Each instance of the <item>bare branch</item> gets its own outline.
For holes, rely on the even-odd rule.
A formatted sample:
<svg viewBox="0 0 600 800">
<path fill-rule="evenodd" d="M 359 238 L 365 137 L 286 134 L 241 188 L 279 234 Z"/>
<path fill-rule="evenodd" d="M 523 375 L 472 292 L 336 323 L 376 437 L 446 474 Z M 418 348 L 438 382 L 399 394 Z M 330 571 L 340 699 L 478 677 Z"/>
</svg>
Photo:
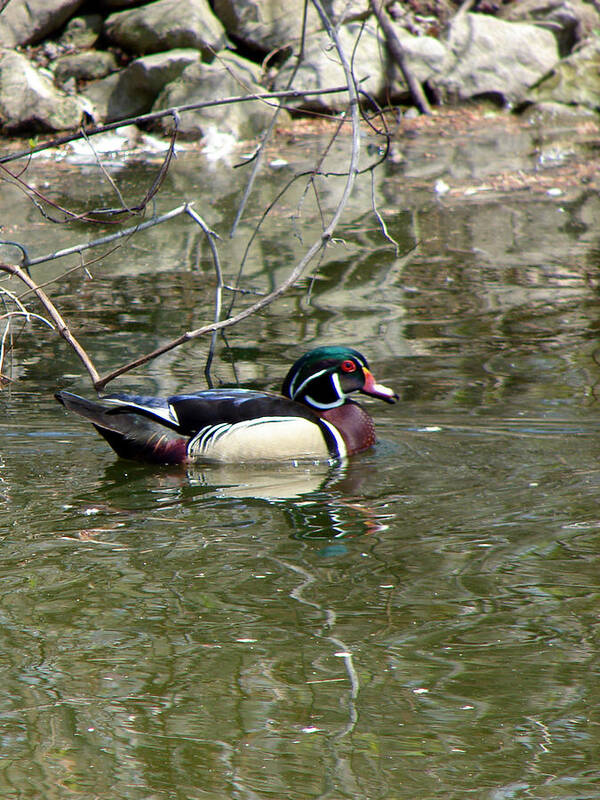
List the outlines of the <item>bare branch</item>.
<svg viewBox="0 0 600 800">
<path fill-rule="evenodd" d="M 346 183 L 342 197 L 336 209 L 328 226 L 322 235 L 323 241 L 328 240 L 332 235 L 351 194 L 358 171 L 360 149 L 359 112 L 359 101 L 350 65 L 344 51 L 337 33 L 322 6 L 320 0 L 311 0 L 321 19 L 325 28 L 334 42 L 339 55 L 347 83 L 347 89 L 349 97 L 349 103 L 352 126 L 352 147 Z"/>
<path fill-rule="evenodd" d="M 86 352 L 69 329 L 66 323 L 48 296 L 23 269 L 15 265 L 5 264 L 0 263 L 0 271 L 5 272 L 18 278 L 34 292 L 56 326 L 59 333 L 68 343 L 76 353 L 84 365 L 93 381 L 95 385 L 99 379 L 99 375 Z"/>
<path fill-rule="evenodd" d="M 346 90 L 349 96 L 349 109 L 352 126 L 352 146 L 346 180 L 342 195 L 328 225 L 323 230 L 285 280 L 275 289 L 238 314 L 184 333 L 151 352 L 124 365 L 96 380 L 94 384 L 96 389 L 100 389 L 115 378 L 195 338 L 235 325 L 266 307 L 286 292 L 299 278 L 317 254 L 323 250 L 331 240 L 335 229 L 350 197 L 358 171 L 360 147 L 359 130 L 359 114 L 358 97 L 350 66 L 338 36 L 319 0 L 311 0 L 337 49 L 347 82 Z"/>
<path fill-rule="evenodd" d="M 219 323 L 222 309 L 222 293 L 225 286 L 218 253 L 215 243 L 215 239 L 219 238 L 217 234 L 209 228 L 201 217 L 189 206 L 186 209 L 187 214 L 201 227 L 206 237 L 212 252 L 217 282 L 215 291 L 214 318 L 214 322 Z M 210 386 L 210 370 L 215 351 L 217 331 L 215 329 L 212 336 L 205 367 L 205 376 Z"/>
<path fill-rule="evenodd" d="M 277 288 L 237 314 L 220 321 L 211 323 L 194 330 L 186 332 L 151 352 L 140 357 L 120 367 L 94 382 L 96 389 L 100 389 L 115 378 L 154 359 L 159 356 L 191 340 L 235 325 L 260 311 L 282 295 L 297 281 L 318 251 L 328 243 L 331 237 L 330 233 L 323 232 L 322 237 L 314 243 L 310 249 L 287 277 Z"/>
<path fill-rule="evenodd" d="M 420 84 L 414 76 L 408 66 L 402 46 L 395 32 L 391 21 L 387 16 L 383 8 L 383 0 L 370 0 L 371 7 L 386 38 L 387 43 L 391 56 L 398 65 L 408 86 L 414 101 L 421 112 L 427 114 L 431 114 L 431 108 Z"/>
<path fill-rule="evenodd" d="M 455 16 L 458 17 L 467 13 L 475 4 L 478 0 L 463 0 L 463 1 L 457 11 Z"/>
<path fill-rule="evenodd" d="M 230 232 L 230 236 L 233 237 L 243 213 L 245 209 L 261 164 L 265 145 L 270 138 L 274 129 L 278 117 L 283 107 L 280 102 L 266 131 L 253 156 L 253 163 L 252 170 Z M 304 0 L 301 30 L 300 48 L 296 62 L 289 79 L 287 83 L 287 91 L 292 85 L 303 56 L 306 31 L 308 0 Z"/>
<path fill-rule="evenodd" d="M 323 26 L 337 49 L 346 80 L 345 87 L 309 92 L 292 90 L 243 96 L 205 103 L 195 103 L 121 121 L 49 142 L 25 153 L 11 155 L 0 158 L 0 168 L 32 195 L 35 203 L 37 195 L 20 177 L 21 173 L 13 172 L 2 166 L 5 162 L 82 137 L 87 139 L 96 134 L 135 122 L 142 122 L 170 115 L 174 117 L 175 127 L 169 150 L 157 177 L 141 205 L 133 210 L 141 210 L 158 190 L 168 169 L 173 152 L 177 125 L 177 114 L 187 110 L 253 100 L 268 101 L 344 91 L 348 93 L 349 105 L 339 125 L 350 120 L 352 128 L 351 147 L 347 169 L 335 174 L 346 178 L 337 203 L 327 220 L 323 211 L 314 178 L 321 174 L 322 158 L 307 174 L 310 178 L 306 187 L 315 190 L 322 220 L 322 230 L 283 282 L 239 312 L 222 319 L 222 304 L 223 292 L 227 287 L 224 281 L 215 240 L 218 238 L 188 202 L 167 213 L 110 235 L 32 259 L 22 246 L 24 265 L 0 264 L 0 271 L 16 277 L 36 296 L 60 334 L 74 350 L 88 372 L 96 389 L 100 389 L 115 378 L 191 340 L 207 334 L 213 334 L 206 366 L 207 378 L 214 349 L 216 333 L 239 323 L 264 309 L 293 286 L 317 257 L 322 257 L 332 237 L 350 197 L 359 169 L 360 140 L 359 135 L 359 101 L 351 65 L 341 45 L 337 32 L 323 8 L 321 0 L 310 0 L 320 16 Z M 216 276 L 214 313 L 212 322 L 182 333 L 151 352 L 139 357 L 103 376 L 98 373 L 92 361 L 44 290 L 26 271 L 29 267 L 76 253 L 80 255 L 89 248 L 109 244 L 172 218 L 183 213 L 187 214 L 203 231 L 211 248 Z M 18 300 L 16 311 L 10 314 L 28 316 L 30 312 Z M 71 218 L 87 219 L 84 215 L 75 215 L 61 207 L 61 211 Z M 93 213 L 118 213 L 114 210 L 104 209 Z M 251 190 L 255 171 L 249 181 L 247 192 Z M 6 336 L 0 346 L 0 356 L 4 355 L 3 346 Z M 259 148 L 259 156 L 264 148 L 264 139 Z M 278 197 L 290 187 L 291 181 Z M 240 208 L 241 215 L 245 202 L 245 198 Z M 322 157 L 330 150 L 331 142 Z M 128 211 L 124 203 L 121 211 Z"/>
<path fill-rule="evenodd" d="M 93 247 L 102 246 L 167 221 L 186 212 L 189 204 L 185 203 L 168 212 L 112 234 L 88 242 L 82 243 L 48 254 L 31 259 L 25 257 L 24 266 L 30 267 L 36 265 L 77 253 L 79 254 Z"/>
<path fill-rule="evenodd" d="M 123 119 L 100 126 L 85 129 L 85 135 L 89 137 L 130 125 L 137 125 L 161 119 L 169 116 L 174 117 L 188 111 L 236 103 L 290 99 L 297 100 L 304 97 L 342 93 L 347 91 L 346 85 L 317 90 L 287 90 L 276 92 L 268 92 L 222 98 L 218 100 L 192 103 Z M 59 137 L 28 149 L 5 155 L 0 157 L 0 165 L 32 155 L 47 149 L 61 146 L 82 138 L 82 133 L 78 132 Z"/>
<path fill-rule="evenodd" d="M 56 203 L 33 186 L 29 184 L 21 177 L 26 170 L 26 166 L 18 174 L 14 173 L 0 162 L 0 172 L 4 173 L 6 179 L 18 186 L 34 204 L 43 216 L 53 222 L 62 223 L 71 219 L 92 222 L 112 222 L 106 218 L 124 214 L 132 214 L 142 212 L 157 193 L 167 173 L 174 151 L 178 127 L 177 115 L 173 114 L 175 124 L 171 137 L 171 141 L 158 173 L 143 199 L 136 205 L 127 205 L 115 182 L 104 167 L 90 140 L 90 133 L 82 129 L 79 137 L 85 140 L 90 148 L 99 167 L 116 193 L 120 204 L 118 208 L 111 208 L 91 209 L 82 213 L 76 213 Z M 43 204 L 60 211 L 64 215 L 64 219 L 54 219 L 45 211 Z"/>
<path fill-rule="evenodd" d="M 371 200 L 372 210 L 379 224 L 384 237 L 394 248 L 395 256 L 397 257 L 399 253 L 399 247 L 398 243 L 389 233 L 386 224 L 377 207 L 375 195 L 375 183 L 374 172 L 371 170 Z"/>
</svg>

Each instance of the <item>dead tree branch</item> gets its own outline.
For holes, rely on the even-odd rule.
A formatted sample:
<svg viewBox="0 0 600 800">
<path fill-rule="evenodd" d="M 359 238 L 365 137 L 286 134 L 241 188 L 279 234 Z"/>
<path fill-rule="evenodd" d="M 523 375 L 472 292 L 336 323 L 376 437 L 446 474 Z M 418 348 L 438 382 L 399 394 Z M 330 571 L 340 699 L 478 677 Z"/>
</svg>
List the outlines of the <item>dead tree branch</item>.
<svg viewBox="0 0 600 800">
<path fill-rule="evenodd" d="M 49 297 L 22 268 L 14 265 L 0 263 L 0 271 L 16 277 L 34 292 L 54 323 L 58 332 L 67 342 L 75 352 L 85 367 L 95 385 L 101 379 L 92 361 L 85 350 L 71 332 L 63 318 Z"/>
<path fill-rule="evenodd" d="M 406 82 L 414 102 L 422 113 L 431 114 L 431 108 L 427 99 L 419 82 L 414 76 L 407 63 L 402 46 L 395 32 L 391 21 L 388 17 L 383 6 L 383 0 L 370 0 L 371 7 L 385 36 L 390 54 L 399 67 Z"/>
<path fill-rule="evenodd" d="M 327 219 L 316 195 L 322 221 L 322 230 L 284 280 L 271 291 L 237 313 L 222 317 L 222 296 L 227 287 L 223 279 L 216 242 L 217 237 L 190 204 L 186 202 L 167 213 L 107 236 L 32 259 L 25 248 L 19 245 L 24 257 L 22 265 L 0 264 L 0 271 L 15 277 L 34 293 L 54 326 L 75 352 L 85 367 L 96 389 L 100 390 L 117 377 L 191 340 L 212 333 L 212 342 L 207 363 L 208 372 L 214 347 L 216 333 L 239 323 L 267 307 L 291 288 L 306 271 L 315 258 L 322 255 L 330 242 L 351 195 L 359 169 L 360 142 L 359 123 L 359 100 L 350 62 L 341 44 L 338 34 L 319 0 L 310 0 L 320 16 L 323 25 L 336 49 L 345 75 L 346 86 L 310 92 L 291 90 L 224 99 L 207 103 L 195 103 L 85 131 L 75 136 L 63 137 L 28 151 L 0 158 L 0 167 L 8 172 L 12 180 L 27 187 L 20 175 L 1 166 L 7 162 L 82 137 L 86 138 L 134 122 L 142 122 L 170 115 L 177 119 L 177 114 L 189 110 L 235 102 L 283 100 L 287 98 L 344 91 L 348 94 L 348 107 L 341 119 L 351 124 L 351 145 L 347 169 L 334 173 L 345 178 L 337 203 Z M 184 332 L 150 352 L 140 356 L 102 376 L 97 371 L 91 358 L 73 334 L 52 300 L 28 272 L 29 267 L 69 255 L 80 254 L 92 247 L 103 246 L 175 217 L 184 213 L 201 228 L 211 248 L 216 277 L 214 313 L 212 322 Z M 94 213 L 113 214 L 120 212 L 141 210 L 159 189 L 173 153 L 177 123 L 169 150 L 157 177 L 141 205 L 129 210 L 121 200 L 122 209 L 97 209 Z M 307 173 L 309 177 L 307 188 L 316 191 L 314 184 L 316 175 L 321 174 L 322 158 L 315 168 Z M 71 219 L 96 220 L 70 212 Z M 248 186 L 251 190 L 253 180 L 252 175 Z M 23 313 L 18 305 L 16 313 Z"/>
<path fill-rule="evenodd" d="M 270 138 L 274 129 L 277 119 L 283 107 L 281 102 L 276 109 L 270 124 L 262 139 L 253 155 L 253 161 L 252 170 L 248 181 L 231 229 L 230 236 L 234 235 L 251 193 L 262 161 L 262 157 L 266 143 Z M 299 53 L 287 84 L 287 90 L 290 90 L 299 67 L 303 56 L 305 41 L 308 4 L 308 0 L 304 0 Z"/>
<path fill-rule="evenodd" d="M 90 141 L 89 133 L 83 130 L 77 137 L 86 140 L 92 151 L 101 170 L 116 193 L 121 205 L 115 208 L 101 209 L 92 209 L 82 213 L 76 213 L 56 203 L 39 190 L 26 182 L 21 176 L 27 168 L 22 169 L 19 174 L 13 172 L 0 161 L 0 177 L 3 173 L 5 179 L 19 187 L 34 204 L 45 218 L 56 223 L 62 223 L 72 220 L 90 222 L 112 222 L 111 217 L 142 212 L 158 192 L 167 173 L 174 153 L 177 130 L 177 118 L 174 114 L 175 125 L 167 151 L 159 170 L 152 184 L 141 201 L 135 205 L 126 204 L 117 186 L 102 164 Z M 56 219 L 50 216 L 43 206 L 51 207 L 64 215 L 63 219 Z"/>
<path fill-rule="evenodd" d="M 348 202 L 358 173 L 360 147 L 359 114 L 358 97 L 350 66 L 338 36 L 319 0 L 312 0 L 315 7 L 338 52 L 347 81 L 347 90 L 349 97 L 349 114 L 352 126 L 352 146 L 345 185 L 341 196 L 329 222 L 285 280 L 277 288 L 234 316 L 184 333 L 151 352 L 132 361 L 107 374 L 95 382 L 96 389 L 100 389 L 115 378 L 195 338 L 235 325 L 263 309 L 285 293 L 299 279 L 313 259 L 327 246 L 333 237 L 333 233 Z"/>
<path fill-rule="evenodd" d="M 188 203 L 184 203 L 168 212 L 145 221 L 112 234 L 95 239 L 91 241 L 82 243 L 48 254 L 30 259 L 25 251 L 25 257 L 23 262 L 23 266 L 30 267 L 74 254 L 80 254 L 89 249 L 100 246 L 103 246 L 132 235 L 170 220 L 186 212 L 188 207 Z"/>
<path fill-rule="evenodd" d="M 288 99 L 295 100 L 305 97 L 343 93 L 347 91 L 347 86 L 339 86 L 316 90 L 297 90 L 293 89 L 275 92 L 258 93 L 239 96 L 234 96 L 212 101 L 206 101 L 188 104 L 148 113 L 85 129 L 85 136 L 90 137 L 130 125 L 142 125 L 146 123 L 159 120 L 169 116 L 174 117 L 187 111 L 198 110 L 218 106 L 255 101 L 267 101 Z M 39 152 L 64 145 L 82 138 L 82 133 L 78 132 L 53 139 L 28 149 L 0 156 L 0 165 L 24 158 L 28 158 Z"/>
<path fill-rule="evenodd" d="M 208 242 L 212 254 L 216 277 L 216 284 L 214 308 L 214 322 L 219 323 L 222 311 L 222 296 L 225 286 L 218 251 L 214 240 L 219 238 L 217 234 L 207 226 L 203 219 L 195 212 L 191 206 L 187 206 L 186 211 L 189 216 L 200 226 L 204 233 Z M 212 335 L 208 354 L 205 367 L 205 376 L 210 386 L 210 370 L 215 351 L 217 331 L 215 330 Z"/>
</svg>

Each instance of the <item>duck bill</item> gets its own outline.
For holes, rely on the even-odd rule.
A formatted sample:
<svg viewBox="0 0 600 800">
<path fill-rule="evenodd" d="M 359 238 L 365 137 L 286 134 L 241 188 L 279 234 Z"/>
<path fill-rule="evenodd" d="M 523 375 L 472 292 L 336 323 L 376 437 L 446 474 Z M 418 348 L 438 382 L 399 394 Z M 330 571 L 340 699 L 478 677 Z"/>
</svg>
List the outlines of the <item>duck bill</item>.
<svg viewBox="0 0 600 800">
<path fill-rule="evenodd" d="M 374 377 L 368 369 L 363 368 L 365 379 L 364 385 L 360 391 L 365 394 L 379 398 L 389 403 L 394 403 L 399 400 L 399 396 L 391 389 L 383 385 L 376 382 Z"/>
</svg>

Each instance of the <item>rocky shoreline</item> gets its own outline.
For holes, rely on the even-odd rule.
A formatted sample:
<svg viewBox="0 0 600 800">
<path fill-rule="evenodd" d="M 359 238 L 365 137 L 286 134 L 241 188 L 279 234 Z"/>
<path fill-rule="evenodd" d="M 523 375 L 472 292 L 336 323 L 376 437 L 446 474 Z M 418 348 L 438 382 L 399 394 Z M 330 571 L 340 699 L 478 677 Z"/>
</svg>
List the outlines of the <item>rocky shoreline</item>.
<svg viewBox="0 0 600 800">
<path fill-rule="evenodd" d="M 156 0 L 147 3 L 133 0 L 0 0 L 0 133 L 6 136 L 78 130 L 81 124 L 100 125 L 153 112 L 228 98 L 294 89 L 296 94 L 285 99 L 285 113 L 307 110 L 336 113 L 345 109 L 346 93 L 317 93 L 346 83 L 339 59 L 315 7 L 309 2 L 301 61 L 297 57 L 302 41 L 302 3 L 297 0 Z M 409 107 L 416 105 L 408 78 L 414 79 L 433 106 L 489 97 L 502 106 L 517 108 L 531 106 L 552 112 L 575 108 L 595 115 L 600 109 L 600 0 L 531 0 L 453 3 L 448 0 L 416 0 L 384 3 L 385 34 L 368 0 L 323 0 L 323 6 L 335 25 L 366 105 Z M 254 139 L 271 122 L 273 105 L 256 101 L 192 109 L 179 115 L 179 133 L 198 139 L 214 129 L 239 139 Z M 163 131 L 173 124 L 167 116 L 153 126 Z M 400 45 L 401 65 L 390 56 Z"/>
</svg>

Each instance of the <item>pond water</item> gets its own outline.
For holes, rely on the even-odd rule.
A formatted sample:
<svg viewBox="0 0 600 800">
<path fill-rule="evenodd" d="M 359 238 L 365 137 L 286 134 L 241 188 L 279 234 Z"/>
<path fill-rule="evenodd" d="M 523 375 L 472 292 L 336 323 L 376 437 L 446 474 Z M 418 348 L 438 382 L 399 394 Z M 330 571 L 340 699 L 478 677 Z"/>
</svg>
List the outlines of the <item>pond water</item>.
<svg viewBox="0 0 600 800">
<path fill-rule="evenodd" d="M 402 395 L 396 407 L 367 400 L 380 437 L 376 448 L 337 466 L 158 468 L 120 461 L 91 429 L 54 403 L 57 388 L 94 394 L 84 369 L 62 340 L 39 323 L 15 333 L 2 370 L 13 378 L 1 392 L 0 549 L 1 797 L 120 800 L 405 799 L 597 798 L 600 747 L 600 425 L 598 421 L 600 210 L 596 177 L 576 172 L 597 158 L 598 130 L 594 124 L 540 132 L 501 115 L 451 134 L 408 128 L 397 140 L 396 161 L 362 176 L 323 262 L 282 299 L 228 331 L 217 343 L 212 382 L 277 389 L 290 363 L 305 350 L 329 342 L 347 343 L 366 353 L 376 377 Z M 78 258 L 49 262 L 31 270 L 49 292 L 102 373 L 212 319 L 215 280 L 211 257 L 201 232 L 189 218 L 178 218 L 124 241 L 118 249 L 95 248 L 88 275 L 76 269 Z M 235 238 L 228 236 L 248 172 L 188 151 L 179 154 L 155 203 L 160 213 L 189 200 L 217 233 L 226 280 L 234 282 L 244 250 L 262 211 L 289 176 L 312 163 L 324 136 L 279 137 Z M 341 184 L 332 177 L 318 182 L 318 197 L 295 184 L 268 218 L 243 268 L 242 287 L 264 293 L 281 282 L 320 229 L 319 212 L 330 213 Z M 63 227 L 45 220 L 13 185 L 2 184 L 3 236 L 27 245 L 31 258 L 111 232 L 79 222 Z M 161 393 L 203 388 L 208 339 L 198 339 L 115 381 L 109 388 Z M 37 159 L 26 176 L 70 208 L 115 204 L 114 194 L 93 165 Z M 128 203 L 143 195 L 157 171 L 156 161 L 106 161 Z M 346 139 L 329 154 L 336 166 L 347 163 Z M 398 255 L 371 212 L 371 191 Z M 256 297 L 243 294 L 236 309 Z"/>
</svg>

